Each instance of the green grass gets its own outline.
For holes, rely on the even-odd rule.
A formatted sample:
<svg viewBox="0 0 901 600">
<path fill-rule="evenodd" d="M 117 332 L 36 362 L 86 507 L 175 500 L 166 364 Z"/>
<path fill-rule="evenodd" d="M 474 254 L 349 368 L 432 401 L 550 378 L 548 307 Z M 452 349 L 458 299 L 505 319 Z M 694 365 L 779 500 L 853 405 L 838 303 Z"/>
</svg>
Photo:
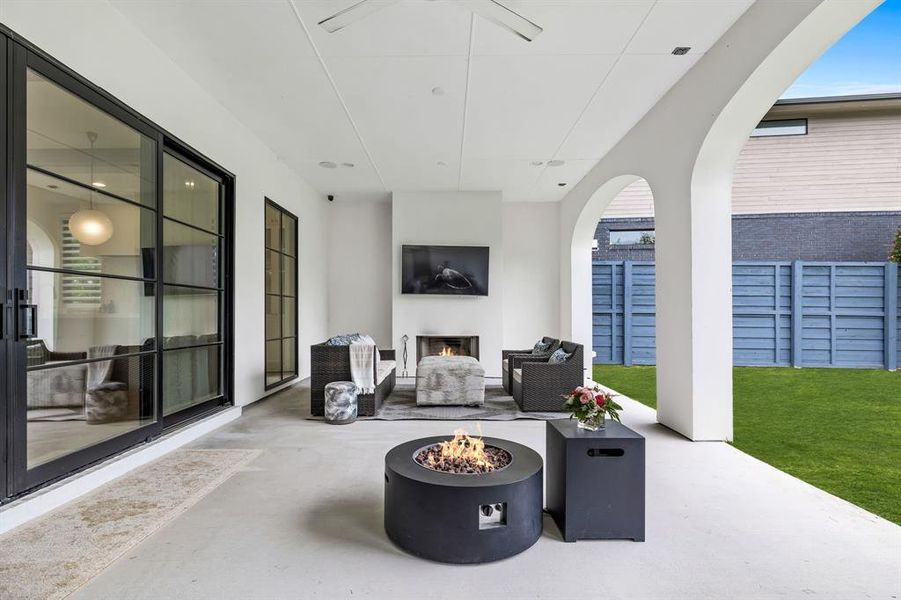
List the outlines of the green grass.
<svg viewBox="0 0 901 600">
<path fill-rule="evenodd" d="M 743 451 L 813 485 L 901 525 L 901 372 L 855 369 L 807 369 L 735 367 L 733 377 L 734 445 Z M 656 408 L 656 367 L 594 365 L 594 379 L 652 408 Z"/>
</svg>

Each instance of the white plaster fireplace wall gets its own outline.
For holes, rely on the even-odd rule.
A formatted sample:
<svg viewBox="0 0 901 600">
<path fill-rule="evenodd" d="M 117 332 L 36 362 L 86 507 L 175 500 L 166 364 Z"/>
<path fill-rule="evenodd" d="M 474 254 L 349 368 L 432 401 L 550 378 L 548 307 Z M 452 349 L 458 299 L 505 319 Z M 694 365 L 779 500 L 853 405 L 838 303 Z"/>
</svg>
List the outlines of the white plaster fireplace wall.
<svg viewBox="0 0 901 600">
<path fill-rule="evenodd" d="M 480 354 L 487 376 L 500 377 L 500 356 L 503 339 L 504 252 L 503 241 L 503 207 L 501 192 L 399 192 L 393 194 L 392 219 L 392 264 L 393 324 L 392 345 L 398 349 L 398 360 L 402 346 L 401 338 L 405 333 L 411 338 L 408 343 L 409 359 L 408 368 L 412 375 L 415 365 L 415 340 L 417 335 L 478 335 L 480 339 Z M 400 293 L 401 248 L 402 244 L 489 246 L 489 295 L 485 297 L 406 295 Z"/>
</svg>

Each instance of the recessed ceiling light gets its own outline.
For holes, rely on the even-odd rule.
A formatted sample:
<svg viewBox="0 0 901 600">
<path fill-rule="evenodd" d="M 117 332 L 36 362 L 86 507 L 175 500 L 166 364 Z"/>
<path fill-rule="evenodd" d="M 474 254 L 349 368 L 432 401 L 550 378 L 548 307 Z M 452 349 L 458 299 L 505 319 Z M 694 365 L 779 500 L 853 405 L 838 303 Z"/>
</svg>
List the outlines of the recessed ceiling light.
<svg viewBox="0 0 901 600">
<path fill-rule="evenodd" d="M 530 164 L 533 166 L 540 166 L 544 164 L 543 161 L 537 160 L 536 161 L 532 161 Z"/>
<path fill-rule="evenodd" d="M 445 90 L 441 87 L 440 86 L 436 86 L 431 89 L 431 91 L 432 95 L 437 96 L 442 96 L 445 94 Z"/>
<path fill-rule="evenodd" d="M 678 56 L 687 54 L 690 50 L 692 48 L 688 47 L 676 47 L 672 50 L 672 54 Z"/>
<path fill-rule="evenodd" d="M 58 189 L 59 186 L 55 184 L 49 184 L 46 186 L 50 189 Z"/>
<path fill-rule="evenodd" d="M 347 162 L 343 162 L 342 165 L 342 167 L 348 168 L 352 168 L 356 166 L 355 165 L 354 163 Z"/>
<path fill-rule="evenodd" d="M 565 164 L 565 160 L 554 159 L 552 160 L 547 161 L 547 166 L 552 167 L 556 167 L 561 166 Z"/>
<path fill-rule="evenodd" d="M 564 182 L 561 182 L 557 184 L 560 187 L 564 187 L 568 184 Z"/>
<path fill-rule="evenodd" d="M 337 163 L 330 161 L 323 161 L 318 163 L 320 167 L 328 169 L 333 169 L 337 167 Z"/>
<path fill-rule="evenodd" d="M 107 187 L 105 183 L 101 181 L 94 181 L 96 182 L 92 182 L 92 186 L 93 186 L 97 188 L 103 188 Z"/>
</svg>

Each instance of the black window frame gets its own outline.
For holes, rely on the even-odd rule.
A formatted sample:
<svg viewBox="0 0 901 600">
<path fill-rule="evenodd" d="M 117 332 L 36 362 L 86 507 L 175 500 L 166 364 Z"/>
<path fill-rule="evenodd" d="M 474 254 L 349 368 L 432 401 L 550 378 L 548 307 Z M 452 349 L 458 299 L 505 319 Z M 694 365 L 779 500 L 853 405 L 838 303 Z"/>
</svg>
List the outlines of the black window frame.
<svg viewBox="0 0 901 600">
<path fill-rule="evenodd" d="M 0 337 L 0 392 L 10 400 L 0 402 L 0 505 L 27 495 L 160 436 L 175 427 L 234 403 L 234 273 L 235 175 L 172 134 L 0 23 L 0 58 L 4 65 L 0 78 L 0 184 L 10 201 L 0 202 L 0 243 L 8 258 L 0 268 L 0 296 L 3 302 Z M 25 288 L 26 281 L 14 281 L 10 278 L 25 258 L 22 254 L 24 232 L 19 224 L 24 215 L 26 162 L 24 132 L 18 125 L 25 110 L 25 72 L 30 68 L 95 107 L 149 137 L 155 142 L 156 170 L 156 270 L 154 274 L 156 327 L 153 354 L 156 363 L 153 382 L 156 414 L 153 422 L 29 469 L 27 465 L 23 390 L 17 381 L 26 368 L 24 345 L 16 342 L 12 318 L 12 288 Z M 220 309 L 221 334 L 223 339 L 222 396 L 179 413 L 175 419 L 165 419 L 162 412 L 162 298 L 162 247 L 163 153 L 168 151 L 194 161 L 220 177 L 223 183 L 221 273 L 222 301 Z"/>
<path fill-rule="evenodd" d="M 786 119 L 767 119 L 761 120 L 751 133 L 749 137 L 754 138 L 785 137 L 795 137 L 808 135 L 809 129 L 808 118 L 788 118 Z M 804 130 L 803 133 L 754 133 L 759 129 L 765 129 L 769 128 L 774 129 L 778 129 L 781 125 L 786 127 L 788 123 L 797 124 L 803 123 Z"/>
<path fill-rule="evenodd" d="M 299 323 L 298 314 L 300 287 L 299 270 L 299 240 L 300 234 L 298 217 L 268 197 L 264 197 L 264 245 L 263 250 L 264 274 L 267 268 L 268 252 L 275 252 L 279 253 L 279 294 L 273 294 L 266 289 L 265 280 L 263 288 L 264 304 L 264 322 L 263 326 L 264 338 L 264 390 L 269 391 L 285 384 L 299 377 Z M 286 254 L 281 248 L 270 248 L 266 241 L 266 212 L 271 207 L 280 214 L 280 240 L 282 239 L 283 229 L 281 225 L 281 220 L 287 217 L 294 222 L 294 234 L 293 255 Z M 280 308 L 279 329 L 281 335 L 277 338 L 268 338 L 266 334 L 265 320 L 268 300 L 272 296 L 278 296 L 280 300 Z M 282 377 L 278 382 L 266 383 L 269 365 L 267 350 L 269 342 L 280 341 L 280 360 Z M 293 336 L 284 336 L 284 302 L 285 298 L 293 299 L 295 315 L 293 320 L 294 326 Z M 284 293 L 285 256 L 294 260 L 294 296 L 289 296 Z M 294 337 L 294 370 L 286 375 L 284 368 L 284 341 Z"/>
</svg>

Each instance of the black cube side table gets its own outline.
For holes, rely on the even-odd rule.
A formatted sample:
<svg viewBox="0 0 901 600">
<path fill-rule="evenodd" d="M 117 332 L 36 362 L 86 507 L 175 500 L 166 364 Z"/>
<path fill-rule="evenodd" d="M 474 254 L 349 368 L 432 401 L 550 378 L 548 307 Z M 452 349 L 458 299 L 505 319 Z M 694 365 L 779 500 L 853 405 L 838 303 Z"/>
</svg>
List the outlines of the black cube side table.
<svg viewBox="0 0 901 600">
<path fill-rule="evenodd" d="M 645 541 L 645 438 L 620 423 L 608 419 L 605 429 L 594 432 L 578 428 L 576 419 L 546 421 L 546 444 L 547 508 L 567 543 L 582 539 L 631 539 L 635 541 Z"/>
</svg>

